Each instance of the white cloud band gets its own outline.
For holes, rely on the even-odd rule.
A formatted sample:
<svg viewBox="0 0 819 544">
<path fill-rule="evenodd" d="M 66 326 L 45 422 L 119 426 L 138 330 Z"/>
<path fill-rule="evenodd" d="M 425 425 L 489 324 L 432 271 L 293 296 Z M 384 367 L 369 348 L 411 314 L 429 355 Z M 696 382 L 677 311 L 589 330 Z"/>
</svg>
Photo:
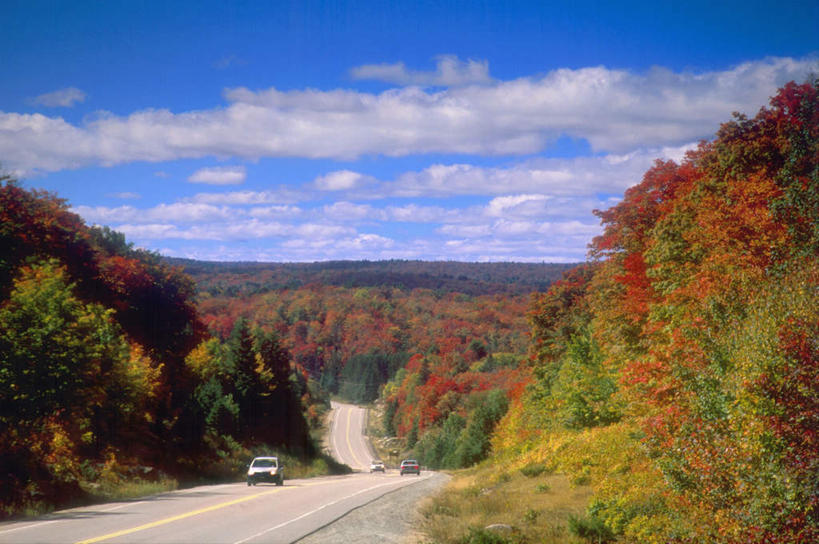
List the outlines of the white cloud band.
<svg viewBox="0 0 819 544">
<path fill-rule="evenodd" d="M 228 107 L 179 113 L 162 110 L 145 110 L 122 117 L 107 114 L 80 126 L 40 114 L 0 113 L 0 154 L 6 167 L 18 172 L 53 171 L 95 164 L 112 165 L 135 161 L 161 161 L 212 156 L 254 159 L 265 157 L 293 157 L 349 159 L 368 154 L 395 156 L 426 153 L 503 155 L 539 152 L 561 134 L 588 140 L 596 151 L 622 152 L 643 146 L 674 145 L 709 137 L 733 110 L 754 113 L 785 81 L 802 80 L 818 67 L 815 59 L 772 58 L 742 64 L 729 70 L 696 74 L 656 68 L 644 74 L 600 67 L 556 70 L 541 77 L 460 87 L 430 93 L 414 86 L 372 94 L 349 90 L 253 91 L 241 88 L 225 91 Z"/>
</svg>

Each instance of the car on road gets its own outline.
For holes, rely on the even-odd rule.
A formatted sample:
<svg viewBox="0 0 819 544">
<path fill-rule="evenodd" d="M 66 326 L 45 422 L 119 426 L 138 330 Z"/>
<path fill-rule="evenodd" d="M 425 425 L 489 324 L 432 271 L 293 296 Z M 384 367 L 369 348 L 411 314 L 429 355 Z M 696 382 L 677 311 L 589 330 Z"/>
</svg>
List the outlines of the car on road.
<svg viewBox="0 0 819 544">
<path fill-rule="evenodd" d="M 380 460 L 373 460 L 371 463 L 370 468 L 370 472 L 372 473 L 377 471 L 384 472 L 385 472 L 385 467 L 384 463 Z"/>
<path fill-rule="evenodd" d="M 255 457 L 248 467 L 247 476 L 247 486 L 255 485 L 259 482 L 265 482 L 274 483 L 278 486 L 282 486 L 284 477 L 283 470 L 283 466 L 275 456 L 268 456 L 264 457 Z"/>
<path fill-rule="evenodd" d="M 420 475 L 420 466 L 416 460 L 411 460 L 410 459 L 402 461 L 400 468 L 400 472 L 402 476 L 406 473 L 415 473 L 416 475 Z"/>
</svg>

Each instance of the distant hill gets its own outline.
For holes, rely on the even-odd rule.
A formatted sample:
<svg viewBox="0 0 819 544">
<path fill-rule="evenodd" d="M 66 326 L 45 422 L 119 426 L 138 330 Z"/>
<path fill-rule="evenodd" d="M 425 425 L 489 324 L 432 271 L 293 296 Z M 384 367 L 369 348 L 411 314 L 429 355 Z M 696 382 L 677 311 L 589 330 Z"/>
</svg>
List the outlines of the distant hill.
<svg viewBox="0 0 819 544">
<path fill-rule="evenodd" d="M 421 288 L 462 293 L 474 296 L 488 294 L 522 294 L 545 290 L 567 270 L 573 268 L 577 264 L 551 263 L 475 263 L 447 261 L 423 261 L 401 260 L 377 261 L 337 261 L 301 263 L 214 262 L 167 258 L 168 263 L 181 267 L 196 280 L 200 291 L 215 295 L 249 295 L 288 288 L 292 289 L 312 284 L 346 287 L 390 287 L 404 289 Z"/>
</svg>

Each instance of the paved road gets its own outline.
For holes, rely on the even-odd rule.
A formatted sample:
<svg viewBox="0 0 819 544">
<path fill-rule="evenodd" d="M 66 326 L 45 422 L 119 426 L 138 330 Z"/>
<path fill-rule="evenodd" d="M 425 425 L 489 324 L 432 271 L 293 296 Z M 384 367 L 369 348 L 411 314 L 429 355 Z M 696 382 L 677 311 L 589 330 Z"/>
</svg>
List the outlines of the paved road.
<svg viewBox="0 0 819 544">
<path fill-rule="evenodd" d="M 200 487 L 164 494 L 141 500 L 106 504 L 61 511 L 39 519 L 0 525 L 0 542 L 20 544 L 35 543 L 173 543 L 185 544 L 230 543 L 290 543 L 331 523 L 352 510 L 370 502 L 387 493 L 425 479 L 403 478 L 394 474 L 357 474 L 341 477 L 325 477 L 306 480 L 286 480 L 285 486 L 263 485 L 248 488 L 244 483 Z"/>
<path fill-rule="evenodd" d="M 196 487 L 132 501 L 103 504 L 61 511 L 36 519 L 0 524 L 0 543 L 27 544 L 31 543 L 90 544 L 101 542 L 116 544 L 141 542 L 162 544 L 223 543 L 236 544 L 291 543 L 324 527 L 354 510 L 400 488 L 422 482 L 433 475 L 429 472 L 420 477 L 400 477 L 397 472 L 369 474 L 370 450 L 362 431 L 365 411 L 349 405 L 337 405 L 330 441 L 339 458 L 362 472 L 347 476 L 326 477 L 302 480 L 286 480 L 284 486 L 264 485 L 249 487 L 242 483 Z"/>
<path fill-rule="evenodd" d="M 330 435 L 330 446 L 332 454 L 336 459 L 357 471 L 369 471 L 370 464 L 374 456 L 370 443 L 365 435 L 366 415 L 366 409 L 352 405 L 334 402 L 332 404 L 333 411 Z"/>
</svg>

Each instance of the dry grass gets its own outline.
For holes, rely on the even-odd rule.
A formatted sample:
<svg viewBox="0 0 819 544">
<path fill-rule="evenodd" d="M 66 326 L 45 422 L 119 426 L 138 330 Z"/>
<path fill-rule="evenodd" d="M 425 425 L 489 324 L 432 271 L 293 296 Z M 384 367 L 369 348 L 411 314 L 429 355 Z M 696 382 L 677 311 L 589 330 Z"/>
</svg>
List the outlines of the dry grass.
<svg viewBox="0 0 819 544">
<path fill-rule="evenodd" d="M 452 481 L 441 493 L 425 502 L 420 510 L 423 518 L 421 529 L 424 535 L 422 542 L 440 544 L 463 544 L 482 541 L 475 536 L 475 530 L 494 524 L 508 525 L 512 529 L 497 533 L 505 536 L 508 543 L 563 543 L 582 542 L 568 532 L 569 515 L 582 516 L 591 497 L 591 487 L 572 485 L 567 477 L 536 470 L 527 472 L 528 476 L 521 471 L 499 472 L 496 467 L 487 466 L 455 472 Z"/>
</svg>

